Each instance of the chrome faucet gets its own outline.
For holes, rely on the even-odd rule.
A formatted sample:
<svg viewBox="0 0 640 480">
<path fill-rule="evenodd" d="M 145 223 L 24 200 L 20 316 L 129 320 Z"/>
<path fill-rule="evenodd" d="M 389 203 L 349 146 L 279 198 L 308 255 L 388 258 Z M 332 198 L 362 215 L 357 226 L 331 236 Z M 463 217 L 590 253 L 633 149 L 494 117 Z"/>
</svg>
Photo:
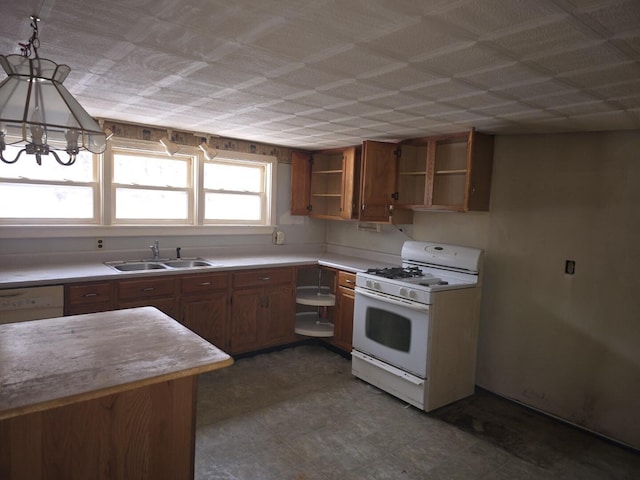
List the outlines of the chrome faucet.
<svg viewBox="0 0 640 480">
<path fill-rule="evenodd" d="M 157 239 L 152 246 L 151 244 L 149 247 L 151 250 L 152 254 L 152 258 L 155 260 L 160 258 L 159 251 L 159 242 Z"/>
</svg>

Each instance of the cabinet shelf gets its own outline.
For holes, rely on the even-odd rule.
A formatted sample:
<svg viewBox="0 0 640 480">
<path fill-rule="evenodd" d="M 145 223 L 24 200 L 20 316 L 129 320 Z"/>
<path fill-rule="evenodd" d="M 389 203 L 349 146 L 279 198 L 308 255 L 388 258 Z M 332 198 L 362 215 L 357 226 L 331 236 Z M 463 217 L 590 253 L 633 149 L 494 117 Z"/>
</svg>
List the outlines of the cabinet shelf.
<svg viewBox="0 0 640 480">
<path fill-rule="evenodd" d="M 408 171 L 404 172 L 399 172 L 399 175 L 402 176 L 423 176 L 427 174 L 427 172 L 425 171 Z"/>
<path fill-rule="evenodd" d="M 296 303 L 303 305 L 316 306 L 335 306 L 335 295 L 331 294 L 328 287 L 307 286 L 297 287 Z"/>
<path fill-rule="evenodd" d="M 338 193 L 314 193 L 313 192 L 312 197 L 342 197 L 342 194 Z"/>
<path fill-rule="evenodd" d="M 344 172 L 340 169 L 336 170 L 315 170 L 313 171 L 313 175 L 318 174 L 341 174 Z"/>
<path fill-rule="evenodd" d="M 302 312 L 296 314 L 295 325 L 295 333 L 301 335 L 315 337 L 332 337 L 334 333 L 334 325 L 326 319 L 321 319 L 317 312 Z"/>
</svg>

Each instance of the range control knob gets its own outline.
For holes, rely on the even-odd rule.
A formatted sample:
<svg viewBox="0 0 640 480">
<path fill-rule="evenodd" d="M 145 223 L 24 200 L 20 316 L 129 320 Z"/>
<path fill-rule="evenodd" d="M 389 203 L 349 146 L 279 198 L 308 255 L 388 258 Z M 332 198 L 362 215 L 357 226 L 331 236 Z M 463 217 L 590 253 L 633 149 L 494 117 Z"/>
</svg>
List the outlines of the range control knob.
<svg viewBox="0 0 640 480">
<path fill-rule="evenodd" d="M 374 282 L 373 284 L 373 288 L 380 291 L 381 287 L 379 282 Z"/>
<path fill-rule="evenodd" d="M 409 293 L 409 297 L 412 299 L 417 299 L 418 295 L 416 291 L 414 290 L 410 290 Z"/>
<path fill-rule="evenodd" d="M 366 280 L 365 285 L 368 288 L 373 288 L 373 281 L 369 280 Z"/>
<path fill-rule="evenodd" d="M 402 287 L 399 291 L 399 295 L 403 297 L 408 297 L 409 292 L 408 291 L 406 288 Z"/>
</svg>

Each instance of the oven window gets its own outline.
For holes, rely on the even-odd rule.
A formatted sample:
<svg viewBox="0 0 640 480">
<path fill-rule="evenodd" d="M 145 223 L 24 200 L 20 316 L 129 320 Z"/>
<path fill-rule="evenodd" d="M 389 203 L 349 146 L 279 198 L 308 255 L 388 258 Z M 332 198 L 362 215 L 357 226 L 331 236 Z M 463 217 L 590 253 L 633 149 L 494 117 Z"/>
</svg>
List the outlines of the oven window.
<svg viewBox="0 0 640 480">
<path fill-rule="evenodd" d="M 411 322 L 407 318 L 388 311 L 372 307 L 368 307 L 366 312 L 365 329 L 365 333 L 366 337 L 389 348 L 405 352 L 409 352 L 411 339 Z"/>
</svg>

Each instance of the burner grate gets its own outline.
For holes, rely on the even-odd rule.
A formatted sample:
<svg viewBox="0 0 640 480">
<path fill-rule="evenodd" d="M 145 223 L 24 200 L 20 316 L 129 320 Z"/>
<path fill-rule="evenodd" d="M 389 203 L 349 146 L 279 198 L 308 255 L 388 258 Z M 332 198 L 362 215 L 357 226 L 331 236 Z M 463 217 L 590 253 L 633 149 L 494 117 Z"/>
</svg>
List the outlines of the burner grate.
<svg viewBox="0 0 640 480">
<path fill-rule="evenodd" d="M 420 277 L 425 276 L 419 267 L 389 267 L 387 268 L 376 268 L 368 269 L 365 273 L 380 276 L 389 279 L 409 278 Z"/>
</svg>

